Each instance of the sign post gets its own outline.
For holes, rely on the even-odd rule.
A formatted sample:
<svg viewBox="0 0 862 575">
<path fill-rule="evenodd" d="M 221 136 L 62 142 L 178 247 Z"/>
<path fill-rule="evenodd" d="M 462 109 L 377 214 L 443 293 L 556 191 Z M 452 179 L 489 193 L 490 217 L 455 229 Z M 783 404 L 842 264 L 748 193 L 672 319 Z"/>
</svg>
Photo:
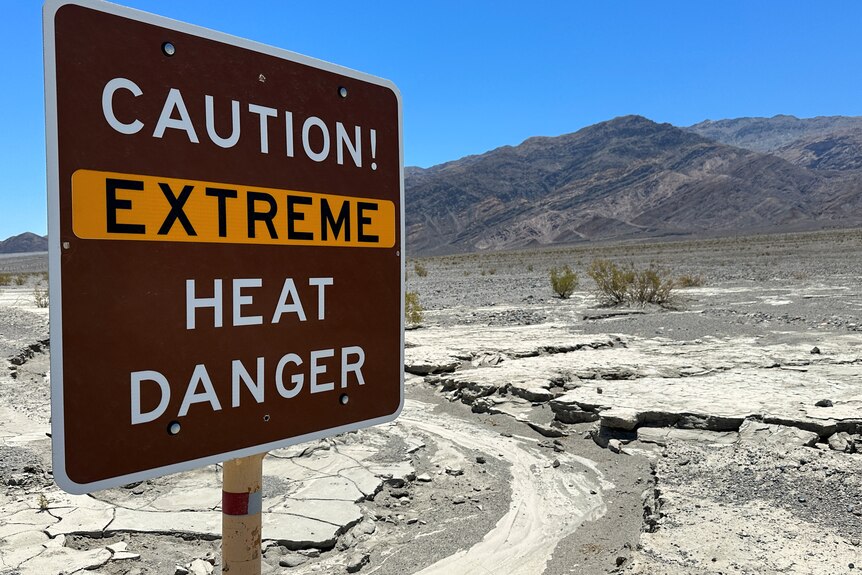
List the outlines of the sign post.
<svg viewBox="0 0 862 575">
<path fill-rule="evenodd" d="M 48 0 L 44 7 L 46 107 L 48 175 L 52 414 L 54 473 L 58 485 L 71 493 L 84 493 L 225 461 L 225 525 L 246 524 L 257 516 L 256 545 L 239 544 L 226 530 L 224 550 L 255 547 L 259 564 L 260 452 L 393 420 L 403 405 L 404 220 L 400 94 L 389 81 L 275 48 L 95 0 Z M 228 563 L 234 569 L 252 559 L 234 554 Z"/>
<path fill-rule="evenodd" d="M 262 493 L 262 462 L 265 454 L 241 458 L 225 462 L 223 466 L 222 532 L 222 573 L 232 575 L 261 575 Z"/>
</svg>

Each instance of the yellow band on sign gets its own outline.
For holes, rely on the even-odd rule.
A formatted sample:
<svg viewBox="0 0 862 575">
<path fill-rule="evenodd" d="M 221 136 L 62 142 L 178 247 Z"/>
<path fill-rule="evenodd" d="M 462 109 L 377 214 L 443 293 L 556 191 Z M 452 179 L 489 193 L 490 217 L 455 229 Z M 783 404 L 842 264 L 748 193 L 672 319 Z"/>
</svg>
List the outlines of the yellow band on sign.
<svg viewBox="0 0 862 575">
<path fill-rule="evenodd" d="M 72 177 L 72 221 L 74 234 L 81 239 L 107 239 L 152 241 L 363 247 L 389 248 L 395 245 L 396 221 L 395 204 L 391 201 L 190 180 L 87 170 L 77 170 Z"/>
</svg>

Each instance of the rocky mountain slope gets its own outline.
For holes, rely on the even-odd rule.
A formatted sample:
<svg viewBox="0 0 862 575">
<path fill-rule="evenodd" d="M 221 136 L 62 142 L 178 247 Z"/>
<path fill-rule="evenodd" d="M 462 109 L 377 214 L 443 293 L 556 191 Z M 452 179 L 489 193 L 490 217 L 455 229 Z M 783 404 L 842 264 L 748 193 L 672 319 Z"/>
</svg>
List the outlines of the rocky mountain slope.
<svg viewBox="0 0 862 575">
<path fill-rule="evenodd" d="M 800 140 L 810 140 L 837 133 L 862 131 L 862 117 L 832 116 L 825 116 L 803 119 L 788 115 L 778 115 L 770 118 L 760 117 L 748 117 L 713 121 L 707 120 L 691 126 L 686 129 L 715 141 L 760 152 L 773 152 Z"/>
<path fill-rule="evenodd" d="M 718 234 L 855 225 L 862 223 L 862 179 L 857 173 L 813 170 L 799 150 L 787 148 L 786 155 L 797 155 L 799 165 L 781 157 L 725 144 L 697 133 L 637 116 L 625 116 L 562 136 L 530 138 L 516 147 L 509 146 L 426 169 L 410 168 L 405 173 L 407 243 L 412 255 L 513 248 L 593 240 L 653 236 Z M 776 137 L 772 146 L 787 146 L 785 139 Z"/>
<path fill-rule="evenodd" d="M 0 254 L 36 252 L 44 252 L 48 250 L 48 245 L 47 236 L 40 236 L 30 232 L 26 232 L 21 234 L 14 236 L 0 242 Z"/>
<path fill-rule="evenodd" d="M 801 119 L 792 116 L 781 115 L 770 118 L 743 118 L 713 121 L 708 120 L 694 125 L 686 129 L 715 141 L 756 151 L 771 153 L 798 165 L 811 169 L 822 170 L 857 171 L 862 169 L 862 117 L 831 116 Z"/>
</svg>

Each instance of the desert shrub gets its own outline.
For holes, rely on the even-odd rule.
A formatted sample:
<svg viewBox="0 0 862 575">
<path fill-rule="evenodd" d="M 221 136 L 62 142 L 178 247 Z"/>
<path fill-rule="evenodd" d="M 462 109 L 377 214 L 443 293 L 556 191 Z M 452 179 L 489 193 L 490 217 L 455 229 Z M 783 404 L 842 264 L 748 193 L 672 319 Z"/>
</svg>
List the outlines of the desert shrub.
<svg viewBox="0 0 862 575">
<path fill-rule="evenodd" d="M 408 325 L 412 325 L 414 326 L 420 324 L 423 318 L 423 310 L 419 301 L 419 296 L 418 292 L 409 291 L 405 293 L 405 321 Z"/>
<path fill-rule="evenodd" d="M 49 292 L 47 287 L 43 287 L 41 284 L 37 284 L 34 288 L 33 295 L 35 304 L 39 308 L 47 308 L 49 305 Z"/>
<path fill-rule="evenodd" d="M 493 275 L 496 274 L 497 271 L 496 268 L 489 268 L 487 271 L 487 272 L 489 275 Z"/>
<path fill-rule="evenodd" d="M 705 281 L 703 277 L 699 275 L 693 275 L 686 274 L 679 276 L 676 283 L 677 283 L 679 287 L 685 288 L 692 287 L 700 287 L 705 285 Z"/>
<path fill-rule="evenodd" d="M 415 261 L 414 266 L 414 270 L 417 276 L 422 277 L 426 277 L 428 274 L 427 268 L 420 263 Z"/>
<path fill-rule="evenodd" d="M 636 269 L 633 265 L 621 266 L 609 260 L 595 259 L 589 267 L 587 273 L 596 284 L 596 295 L 599 301 L 603 305 L 635 304 L 639 305 L 654 304 L 667 307 L 673 304 L 673 290 L 678 286 L 669 271 L 651 264 L 646 269 Z"/>
<path fill-rule="evenodd" d="M 596 283 L 596 295 L 602 305 L 616 305 L 627 302 L 629 287 L 634 281 L 634 271 L 630 269 L 623 269 L 612 261 L 600 259 L 596 259 L 591 262 L 586 274 Z"/>
<path fill-rule="evenodd" d="M 572 271 L 568 265 L 564 265 L 559 270 L 556 266 L 550 269 L 550 281 L 552 289 L 557 296 L 562 299 L 567 299 L 573 294 L 578 285 L 578 275 Z"/>
<path fill-rule="evenodd" d="M 648 268 L 634 271 L 633 280 L 629 290 L 629 302 L 644 305 L 648 303 L 666 306 L 671 305 L 672 293 L 676 283 L 667 271 L 650 265 Z"/>
<path fill-rule="evenodd" d="M 527 269 L 528 272 L 532 272 L 534 271 L 534 267 L 533 264 L 528 264 L 526 269 Z"/>
<path fill-rule="evenodd" d="M 15 276 L 13 274 L 5 273 L 0 273 L 0 286 L 7 286 L 12 284 L 14 280 Z"/>
</svg>

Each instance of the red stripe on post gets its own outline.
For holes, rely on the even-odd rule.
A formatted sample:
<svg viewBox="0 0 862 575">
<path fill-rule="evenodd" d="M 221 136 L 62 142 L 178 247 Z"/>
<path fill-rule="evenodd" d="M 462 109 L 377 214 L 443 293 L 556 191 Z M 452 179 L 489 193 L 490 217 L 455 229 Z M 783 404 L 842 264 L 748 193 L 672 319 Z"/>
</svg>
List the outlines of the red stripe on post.
<svg viewBox="0 0 862 575">
<path fill-rule="evenodd" d="M 222 504 L 222 512 L 226 515 L 248 515 L 249 505 L 249 493 L 234 493 L 223 491 Z"/>
</svg>

